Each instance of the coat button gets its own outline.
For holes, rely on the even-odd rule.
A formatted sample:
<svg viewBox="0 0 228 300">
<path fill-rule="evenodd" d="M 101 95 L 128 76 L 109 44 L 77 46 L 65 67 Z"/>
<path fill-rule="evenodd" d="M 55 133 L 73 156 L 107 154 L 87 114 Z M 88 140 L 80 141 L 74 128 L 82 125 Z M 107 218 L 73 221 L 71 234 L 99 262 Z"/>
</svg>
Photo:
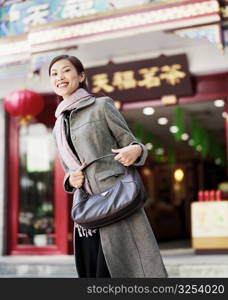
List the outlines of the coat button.
<svg viewBox="0 0 228 300">
<path fill-rule="evenodd" d="M 72 140 L 76 140 L 77 139 L 76 136 L 72 136 Z"/>
</svg>

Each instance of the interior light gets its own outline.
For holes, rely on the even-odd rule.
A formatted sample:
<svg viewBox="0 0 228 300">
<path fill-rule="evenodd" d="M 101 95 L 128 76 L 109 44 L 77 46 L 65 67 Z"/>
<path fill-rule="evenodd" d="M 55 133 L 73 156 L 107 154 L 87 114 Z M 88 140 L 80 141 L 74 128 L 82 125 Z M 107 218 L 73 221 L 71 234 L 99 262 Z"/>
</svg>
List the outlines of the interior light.
<svg viewBox="0 0 228 300">
<path fill-rule="evenodd" d="M 147 143 L 146 146 L 148 150 L 151 150 L 153 147 L 152 143 Z"/>
<path fill-rule="evenodd" d="M 156 154 L 159 155 L 163 155 L 164 153 L 164 149 L 162 148 L 157 148 L 156 150 Z"/>
<path fill-rule="evenodd" d="M 220 99 L 214 101 L 214 105 L 217 107 L 223 107 L 225 104 L 224 100 Z"/>
<path fill-rule="evenodd" d="M 227 112 L 223 112 L 222 115 L 223 118 L 228 118 L 228 116 Z"/>
<path fill-rule="evenodd" d="M 155 111 L 153 107 L 145 107 L 143 110 L 143 114 L 146 115 L 152 115 Z"/>
<path fill-rule="evenodd" d="M 169 130 L 170 130 L 171 133 L 177 133 L 179 129 L 178 128 L 178 127 L 174 125 L 175 126 L 171 126 Z"/>
<path fill-rule="evenodd" d="M 202 146 L 201 145 L 197 145 L 196 150 L 200 152 L 202 151 Z"/>
<path fill-rule="evenodd" d="M 221 158 L 216 158 L 215 160 L 215 164 L 218 165 L 220 165 L 222 161 L 221 162 Z"/>
<path fill-rule="evenodd" d="M 189 139 L 189 135 L 187 133 L 184 133 L 181 135 L 181 139 L 185 141 Z"/>
<path fill-rule="evenodd" d="M 181 182 L 182 181 L 184 177 L 184 174 L 183 170 L 179 168 L 180 169 L 176 169 L 174 172 L 174 177 L 177 182 Z"/>
<path fill-rule="evenodd" d="M 152 173 L 150 169 L 146 167 L 144 167 L 142 171 L 145 176 L 150 176 Z"/>
<path fill-rule="evenodd" d="M 158 124 L 161 125 L 166 125 L 168 123 L 168 119 L 166 117 L 162 117 L 158 119 Z"/>
</svg>

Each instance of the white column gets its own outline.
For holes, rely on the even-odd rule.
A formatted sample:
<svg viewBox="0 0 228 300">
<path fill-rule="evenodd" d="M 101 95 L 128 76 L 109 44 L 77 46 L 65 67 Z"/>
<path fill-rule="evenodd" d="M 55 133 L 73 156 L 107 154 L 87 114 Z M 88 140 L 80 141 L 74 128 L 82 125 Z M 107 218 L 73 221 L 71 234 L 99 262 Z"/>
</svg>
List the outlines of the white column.
<svg viewBox="0 0 228 300">
<path fill-rule="evenodd" d="M 7 214 L 6 209 L 7 200 L 6 195 L 6 149 L 5 124 L 5 112 L 3 106 L 3 102 L 0 98 L 0 256 L 6 254 L 6 245 L 7 235 L 6 218 Z"/>
</svg>

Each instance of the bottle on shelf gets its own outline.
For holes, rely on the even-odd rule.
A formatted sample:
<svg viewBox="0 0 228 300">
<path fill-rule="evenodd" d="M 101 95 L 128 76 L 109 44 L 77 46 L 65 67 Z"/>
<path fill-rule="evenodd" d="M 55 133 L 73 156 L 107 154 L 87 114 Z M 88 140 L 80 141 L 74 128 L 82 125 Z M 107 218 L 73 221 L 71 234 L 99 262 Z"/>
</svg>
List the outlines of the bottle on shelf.
<svg viewBox="0 0 228 300">
<path fill-rule="evenodd" d="M 216 200 L 215 195 L 215 190 L 210 190 L 209 193 L 209 201 L 215 201 Z"/>
<path fill-rule="evenodd" d="M 209 201 L 209 192 L 210 191 L 206 190 L 204 192 L 204 201 Z"/>
<path fill-rule="evenodd" d="M 217 201 L 221 201 L 222 199 L 222 194 L 221 190 L 216 190 L 215 195 L 215 200 Z"/>
</svg>

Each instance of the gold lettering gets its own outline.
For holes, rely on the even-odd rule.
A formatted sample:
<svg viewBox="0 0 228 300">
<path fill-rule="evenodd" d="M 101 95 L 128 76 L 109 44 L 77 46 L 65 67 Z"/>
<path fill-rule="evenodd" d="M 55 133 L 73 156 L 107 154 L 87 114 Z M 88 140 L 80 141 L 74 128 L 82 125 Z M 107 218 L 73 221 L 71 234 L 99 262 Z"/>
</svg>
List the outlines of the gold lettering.
<svg viewBox="0 0 228 300">
<path fill-rule="evenodd" d="M 97 74 L 92 76 L 92 86 L 93 84 L 92 92 L 96 93 L 102 90 L 106 92 L 110 93 L 114 91 L 114 87 L 108 84 L 109 83 L 108 74 L 104 73 L 100 73 L 102 74 Z"/>
<path fill-rule="evenodd" d="M 164 72 L 160 74 L 160 79 L 162 80 L 166 80 L 167 83 L 171 85 L 175 85 L 179 83 L 183 77 L 184 78 L 186 75 L 186 73 L 181 71 L 180 72 L 181 66 L 180 64 L 175 64 L 170 66 L 168 65 L 164 65 L 166 66 L 161 67 L 161 71 Z"/>
<path fill-rule="evenodd" d="M 158 72 L 159 68 L 155 66 L 155 67 L 139 69 L 139 75 L 140 73 L 143 77 L 143 80 L 138 81 L 138 86 L 143 87 L 149 88 L 156 87 L 160 86 L 161 85 L 161 81 L 159 77 L 154 75 Z"/>
<path fill-rule="evenodd" d="M 116 72 L 113 74 L 113 78 L 112 85 L 117 87 L 120 90 L 125 90 L 129 89 L 134 88 L 137 86 L 137 82 L 134 77 L 134 71 L 126 71 L 122 72 Z"/>
</svg>

